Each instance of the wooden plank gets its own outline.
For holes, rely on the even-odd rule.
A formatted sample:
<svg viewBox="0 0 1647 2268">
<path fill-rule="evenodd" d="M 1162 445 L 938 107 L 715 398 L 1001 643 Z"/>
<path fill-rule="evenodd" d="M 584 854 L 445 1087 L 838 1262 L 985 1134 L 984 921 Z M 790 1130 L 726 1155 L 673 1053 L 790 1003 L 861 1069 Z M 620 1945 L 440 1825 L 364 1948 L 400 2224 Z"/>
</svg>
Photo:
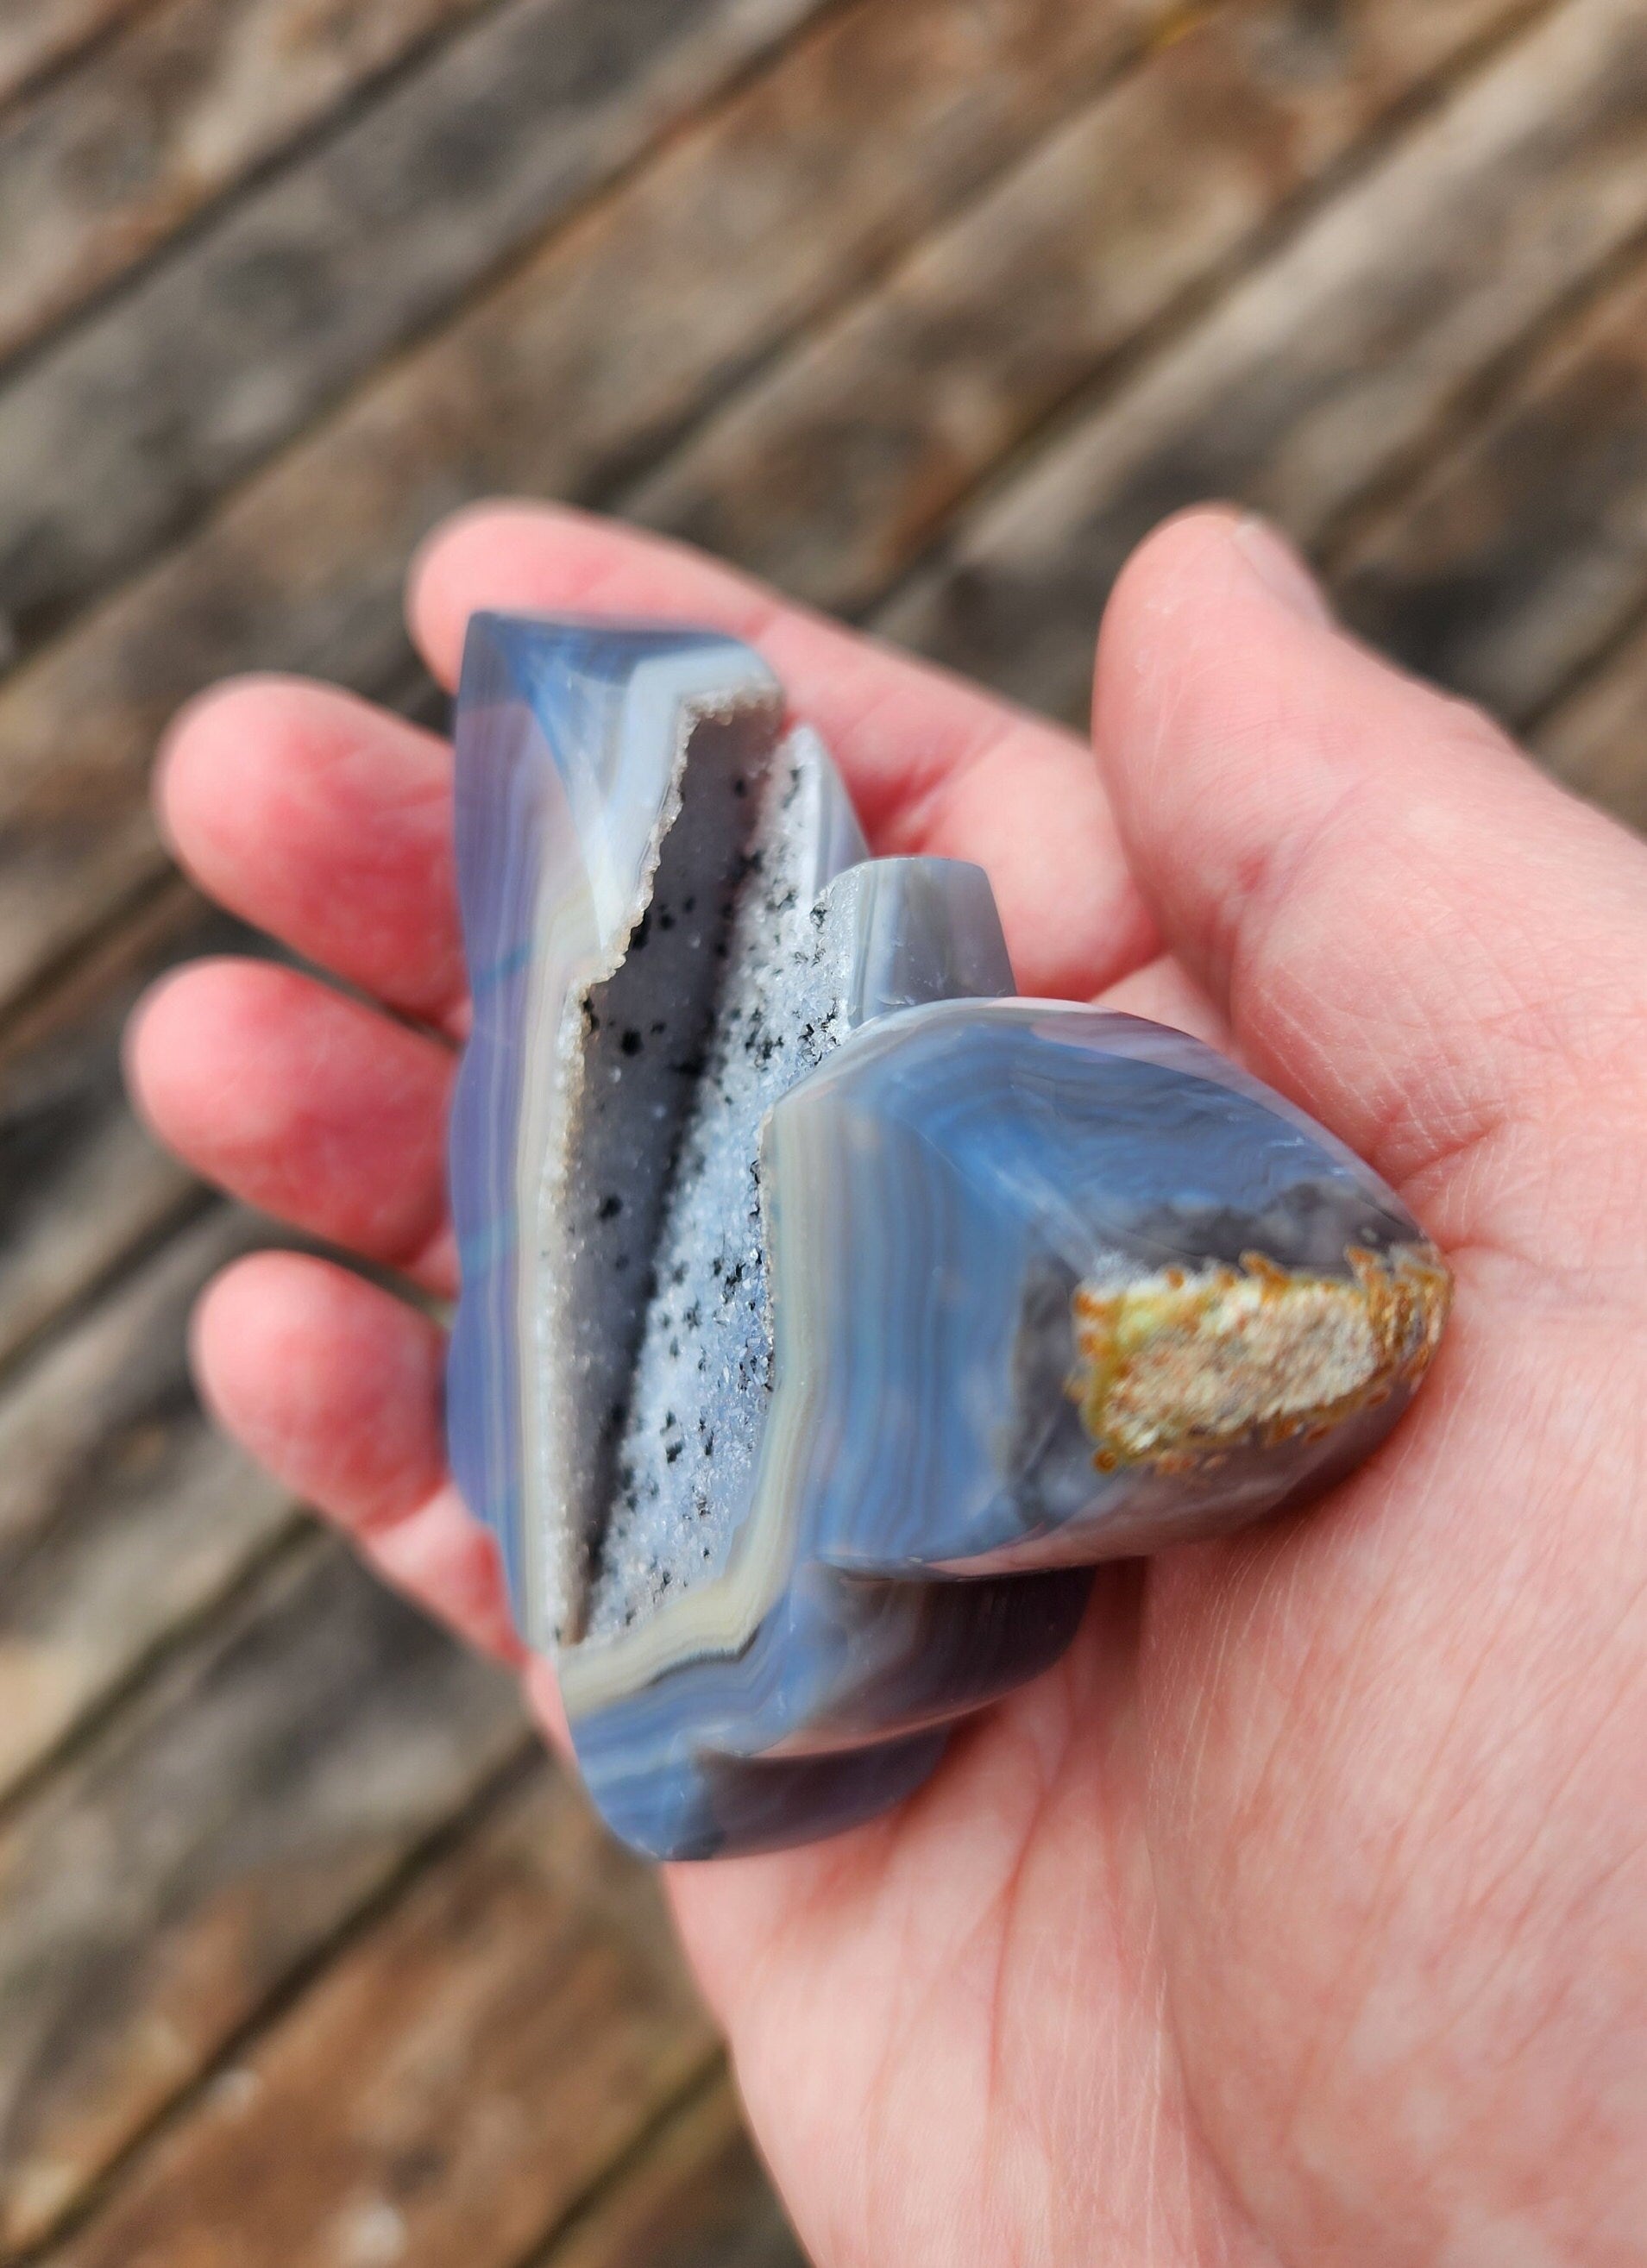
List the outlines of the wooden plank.
<svg viewBox="0 0 1647 2268">
<path fill-rule="evenodd" d="M 0 2242 L 18 2248 L 42 2237 L 99 2172 L 405 1867 L 409 1856 L 522 1745 L 519 1703 L 509 1681 L 460 1651 L 355 1565 L 335 1543 L 289 1555 L 212 1634 L 174 1662 L 0 1834 Z"/>
<path fill-rule="evenodd" d="M 1150 366 L 1043 449 L 1027 471 L 974 508 L 920 581 L 879 619 L 880 628 L 1055 712 L 1076 718 L 1085 707 L 1093 633 L 1111 581 L 1132 544 L 1173 507 L 1218 493 L 1246 499 L 1310 543 L 1358 496 L 1417 460 L 1452 408 L 1527 333 L 1647 223 L 1647 33 L 1636 0 L 1567 0 L 1412 133 Z"/>
<path fill-rule="evenodd" d="M 162 2143 L 80 2239 L 53 2257 L 64 2268 L 202 2268 L 232 2259 L 239 2268 L 361 2268 L 406 2259 L 423 2268 L 508 2268 L 714 2057 L 715 2039 L 674 1955 L 653 1882 L 598 1830 L 584 1803 L 545 1763 L 517 1797 L 420 1881 L 388 1917 L 333 1964 L 282 2021 L 219 2078 L 205 2102 Z"/>
<path fill-rule="evenodd" d="M 803 2256 L 748 2141 L 734 2091 L 724 2076 L 692 2099 L 671 2122 L 644 2157 L 530 2264 L 530 2268 L 805 2268 Z"/>
<path fill-rule="evenodd" d="M 113 572 L 136 561 L 397 344 L 446 312 L 477 281 L 820 5 L 821 0 L 504 0 L 289 168 L 249 189 L 222 217 L 22 370 L 0 393 L 0 611 L 24 644 Z"/>
<path fill-rule="evenodd" d="M 820 4 L 812 0 L 514 0 L 305 164 L 246 201 L 219 226 L 0 392 L 0 605 L 24 642 L 186 518 L 482 270 L 637 149 L 665 115 Z M 643 261 L 644 305 L 627 321 L 623 275 L 606 274 L 534 394 L 534 423 L 564 387 L 634 369 L 637 330 L 654 361 L 660 356 L 660 286 L 676 319 L 715 328 L 717 368 L 759 350 L 772 299 L 789 320 L 914 235 L 1063 108 L 1173 8 L 1173 0 L 1099 0 L 1076 11 L 1043 0 L 916 0 L 899 10 L 861 0 L 783 59 L 771 85 L 750 92 L 664 169 L 689 204 L 671 214 L 656 187 L 640 201 L 654 224 L 628 247 Z M 868 137 L 852 99 L 868 83 L 880 92 L 885 125 Z M 634 446 L 646 430 L 652 384 L 616 446 Z M 692 356 L 689 336 L 661 356 Z M 611 334 L 590 333 L 595 306 Z"/>
<path fill-rule="evenodd" d="M 1638 630 L 1622 641 L 1607 662 L 1537 725 L 1531 736 L 1533 745 L 1559 778 L 1643 833 L 1647 833 L 1647 632 Z"/>
<path fill-rule="evenodd" d="M 193 1401 L 185 1352 L 187 1317 L 200 1288 L 231 1257 L 269 1239 L 267 1226 L 218 1206 L 40 1348 L 0 1394 L 0 1799 L 121 1687 L 178 1624 L 210 1607 L 298 1518 L 291 1498 L 209 1427 Z"/>
<path fill-rule="evenodd" d="M 199 1185 L 139 1127 L 126 1101 L 119 1062 L 123 1022 L 138 994 L 165 966 L 188 954 L 247 949 L 250 933 L 210 909 L 180 883 L 167 890 L 0 1044 L 0 1368 L 55 1314 L 87 1292 L 125 1254 L 180 1217 Z"/>
<path fill-rule="evenodd" d="M 1335 585 L 1349 621 L 1406 660 L 1523 725 L 1634 616 L 1647 585 L 1647 270 L 1633 269 L 1518 377 L 1506 399 L 1397 511 L 1385 513 L 1335 556 Z"/>
<path fill-rule="evenodd" d="M 274 153 L 430 36 L 463 21 L 483 0 L 172 0 L 136 14 L 84 63 L 0 120 L 0 239 L 7 247 L 0 276 L 0 357 L 12 353 L 137 260 Z"/>
<path fill-rule="evenodd" d="M 305 667 L 378 693 L 403 682 L 408 666 L 398 600 L 404 559 L 430 520 L 467 497 L 501 488 L 585 497 L 600 495 L 829 302 L 859 288 L 977 180 L 987 161 L 1004 162 L 1119 62 L 1137 26 L 1136 12 L 1027 0 L 982 13 L 944 0 L 844 13 L 555 242 L 450 331 L 401 364 L 222 508 L 194 541 L 96 610 L 0 694 L 0 1001 L 30 982 L 113 897 L 153 875 L 159 854 L 141 796 L 141 777 L 153 735 L 177 699 L 226 668 Z M 875 136 L 862 133 L 865 87 L 880 90 Z"/>
<path fill-rule="evenodd" d="M 1526 11 L 1520 0 L 1363 0 L 1323 14 L 1282 0 L 1246 0 L 1202 19 L 1081 113 L 951 225 L 927 240 L 877 290 L 733 401 L 625 504 L 633 515 L 738 559 L 816 603 L 851 613 L 877 599 L 992 463 L 1017 447 L 1063 401 L 1221 268 L 1421 85 Z"/>
<path fill-rule="evenodd" d="M 154 0 L 0 0 L 0 104 L 9 100 L 32 82 L 64 62 L 107 27 L 139 12 Z"/>
</svg>

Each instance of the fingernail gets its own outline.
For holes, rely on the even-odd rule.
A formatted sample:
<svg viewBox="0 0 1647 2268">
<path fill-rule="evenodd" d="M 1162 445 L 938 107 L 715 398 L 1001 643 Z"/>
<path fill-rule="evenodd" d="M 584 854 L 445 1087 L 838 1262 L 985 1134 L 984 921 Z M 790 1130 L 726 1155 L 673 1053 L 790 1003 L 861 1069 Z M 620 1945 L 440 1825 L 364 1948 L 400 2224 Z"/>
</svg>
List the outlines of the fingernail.
<svg viewBox="0 0 1647 2268">
<path fill-rule="evenodd" d="M 1264 519 L 1250 514 L 1237 522 L 1232 531 L 1232 541 L 1269 593 L 1297 615 L 1319 625 L 1331 624 L 1333 613 L 1320 584 L 1293 546 Z"/>
</svg>

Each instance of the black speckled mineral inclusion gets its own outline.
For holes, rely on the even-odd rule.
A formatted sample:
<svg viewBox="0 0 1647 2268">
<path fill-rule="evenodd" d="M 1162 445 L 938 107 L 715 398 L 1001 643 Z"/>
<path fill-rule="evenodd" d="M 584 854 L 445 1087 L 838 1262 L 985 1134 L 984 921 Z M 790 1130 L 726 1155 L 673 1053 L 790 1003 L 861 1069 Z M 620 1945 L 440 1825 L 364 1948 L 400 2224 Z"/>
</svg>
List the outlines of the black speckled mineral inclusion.
<svg viewBox="0 0 1647 2268">
<path fill-rule="evenodd" d="M 761 1185 L 760 1132 L 767 1111 L 799 1077 L 818 1065 L 846 1034 L 852 935 L 838 909 L 817 902 L 816 809 L 822 784 L 817 744 L 798 739 L 785 745 L 765 779 L 749 784 L 755 811 L 717 961 L 723 979 L 692 1078 L 691 1100 L 680 1145 L 666 1166 L 667 1194 L 651 1273 L 651 1298 L 629 1392 L 609 1515 L 596 1555 L 587 1630 L 594 1636 L 628 1626 L 666 1594 L 720 1569 L 749 1499 L 771 1386 L 772 1350 Z M 654 923 L 647 949 L 656 965 L 668 957 L 673 929 Z"/>
<path fill-rule="evenodd" d="M 561 1035 L 562 1072 L 570 1108 L 550 1260 L 567 1366 L 577 1383 L 559 1424 L 573 1557 L 581 1598 L 570 1606 L 570 1628 L 587 1623 L 588 1587 L 626 1452 L 621 1447 L 635 1367 L 654 1291 L 657 1247 L 673 1188 L 673 1167 L 699 1099 L 728 965 L 728 930 L 748 880 L 751 816 L 768 754 L 769 735 L 733 720 L 699 725 L 663 832 L 646 905 L 631 929 L 616 969 L 582 995 L 575 1022 Z"/>
</svg>

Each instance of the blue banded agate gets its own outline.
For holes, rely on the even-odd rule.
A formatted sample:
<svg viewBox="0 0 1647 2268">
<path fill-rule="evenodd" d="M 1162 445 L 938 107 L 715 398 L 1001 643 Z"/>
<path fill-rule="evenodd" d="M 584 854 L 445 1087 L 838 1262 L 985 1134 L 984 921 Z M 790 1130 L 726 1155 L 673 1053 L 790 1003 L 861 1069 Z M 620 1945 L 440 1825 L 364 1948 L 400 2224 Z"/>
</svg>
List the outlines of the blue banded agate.
<svg viewBox="0 0 1647 2268">
<path fill-rule="evenodd" d="M 1401 1203 L 1359 1160 L 1289 1103 L 1184 1035 L 1078 1006 L 1017 998 L 993 897 L 980 869 L 941 859 L 870 860 L 842 784 L 815 734 L 786 728 L 782 690 L 755 654 L 722 636 L 664 626 L 479 615 L 470 627 L 457 720 L 458 853 L 474 1016 L 453 1112 L 451 1169 L 463 1276 L 449 1368 L 448 1431 L 460 1487 L 497 1537 L 521 1632 L 555 1660 L 582 1771 L 610 1825 L 641 1851 L 677 1859 L 750 1850 L 835 1831 L 898 1800 L 933 1770 L 951 1725 L 1049 1665 L 1074 1634 L 1097 1562 L 1229 1529 L 1324 1489 L 1385 1438 L 1424 1373 L 1446 1314 L 1447 1271 Z"/>
</svg>

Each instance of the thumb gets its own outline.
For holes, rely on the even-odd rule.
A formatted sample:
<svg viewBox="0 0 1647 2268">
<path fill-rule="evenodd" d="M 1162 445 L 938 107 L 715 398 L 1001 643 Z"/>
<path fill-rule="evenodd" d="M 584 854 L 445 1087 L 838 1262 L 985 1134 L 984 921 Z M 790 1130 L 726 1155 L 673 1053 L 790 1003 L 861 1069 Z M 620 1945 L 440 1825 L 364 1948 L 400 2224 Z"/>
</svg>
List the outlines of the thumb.
<svg viewBox="0 0 1647 2268">
<path fill-rule="evenodd" d="M 1484 1242 L 1547 1265 L 1640 1263 L 1618 1249 L 1620 1172 L 1632 1178 L 1632 1225 L 1647 1187 L 1647 1141 L 1636 1132 L 1647 1098 L 1647 847 L 1542 777 L 1484 715 L 1406 676 L 1336 629 L 1300 560 L 1263 524 L 1210 509 L 1168 523 L 1136 554 L 1113 594 L 1100 639 L 1095 702 L 1096 747 L 1127 850 L 1170 943 L 1228 1017 L 1236 1049 L 1258 1073 L 1305 1104 L 1403 1190 L 1445 1246 Z"/>
</svg>

